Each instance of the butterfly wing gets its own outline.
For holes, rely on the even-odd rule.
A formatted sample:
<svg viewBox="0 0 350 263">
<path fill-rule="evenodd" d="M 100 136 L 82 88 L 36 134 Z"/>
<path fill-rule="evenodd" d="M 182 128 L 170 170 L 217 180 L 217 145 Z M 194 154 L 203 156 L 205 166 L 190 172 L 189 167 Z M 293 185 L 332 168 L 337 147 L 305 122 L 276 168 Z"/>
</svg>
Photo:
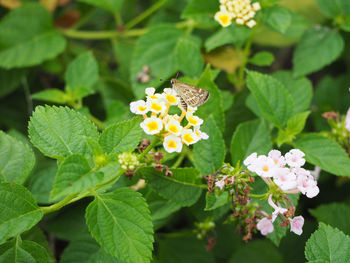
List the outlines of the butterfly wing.
<svg viewBox="0 0 350 263">
<path fill-rule="evenodd" d="M 192 107 L 195 107 L 199 106 L 203 104 L 208 100 L 210 96 L 209 92 L 205 90 L 185 83 L 179 82 L 177 82 L 174 86 L 175 89 L 178 94 L 186 103 Z"/>
</svg>

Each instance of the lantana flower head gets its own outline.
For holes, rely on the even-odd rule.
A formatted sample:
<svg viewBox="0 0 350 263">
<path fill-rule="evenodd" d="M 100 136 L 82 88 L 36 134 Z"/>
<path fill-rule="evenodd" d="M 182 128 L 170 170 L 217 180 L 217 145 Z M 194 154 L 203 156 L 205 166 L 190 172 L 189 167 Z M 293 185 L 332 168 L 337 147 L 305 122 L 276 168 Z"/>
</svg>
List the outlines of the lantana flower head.
<svg viewBox="0 0 350 263">
<path fill-rule="evenodd" d="M 257 225 L 257 229 L 261 232 L 262 235 L 266 235 L 273 232 L 274 231 L 274 227 L 272 221 L 269 219 L 265 217 L 259 221 Z"/>
<path fill-rule="evenodd" d="M 130 103 L 130 111 L 135 114 L 142 115 L 144 119 L 140 125 L 146 134 L 155 135 L 161 138 L 165 150 L 170 153 L 175 152 L 181 152 L 184 144 L 191 145 L 202 139 L 207 140 L 209 137 L 207 133 L 200 131 L 200 127 L 203 123 L 203 120 L 194 114 L 197 109 L 197 107 L 188 106 L 186 111 L 180 106 L 180 98 L 174 89 L 170 88 L 166 88 L 163 93 L 156 93 L 153 87 L 145 89 L 146 97 L 146 101 L 140 100 Z M 181 116 L 174 114 L 169 114 L 170 107 L 174 106 L 177 107 L 182 111 Z"/>
<path fill-rule="evenodd" d="M 301 193 L 305 195 L 309 198 L 313 198 L 319 193 L 319 189 L 317 185 L 317 182 L 310 172 L 301 167 L 305 164 L 304 153 L 298 149 L 292 149 L 283 156 L 276 149 L 269 152 L 268 156 L 263 155 L 257 156 L 256 152 L 249 156 L 243 161 L 248 170 L 264 178 L 273 177 L 273 182 L 270 178 L 264 182 L 276 184 L 284 193 Z"/>
<path fill-rule="evenodd" d="M 230 25 L 234 22 L 238 25 L 245 25 L 251 28 L 255 26 L 256 22 L 254 19 L 256 12 L 261 9 L 259 2 L 251 3 L 251 0 L 220 0 L 220 11 L 217 12 L 214 17 L 224 28 Z"/>
</svg>

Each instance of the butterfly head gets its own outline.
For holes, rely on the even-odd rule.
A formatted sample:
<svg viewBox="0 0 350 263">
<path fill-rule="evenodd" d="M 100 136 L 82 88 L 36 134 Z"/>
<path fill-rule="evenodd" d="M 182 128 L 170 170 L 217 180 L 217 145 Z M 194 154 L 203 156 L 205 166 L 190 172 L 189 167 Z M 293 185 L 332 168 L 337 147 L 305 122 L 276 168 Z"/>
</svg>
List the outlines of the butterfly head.
<svg viewBox="0 0 350 263">
<path fill-rule="evenodd" d="M 177 79 L 173 78 L 170 80 L 170 81 L 172 85 L 174 85 L 178 82 Z"/>
</svg>

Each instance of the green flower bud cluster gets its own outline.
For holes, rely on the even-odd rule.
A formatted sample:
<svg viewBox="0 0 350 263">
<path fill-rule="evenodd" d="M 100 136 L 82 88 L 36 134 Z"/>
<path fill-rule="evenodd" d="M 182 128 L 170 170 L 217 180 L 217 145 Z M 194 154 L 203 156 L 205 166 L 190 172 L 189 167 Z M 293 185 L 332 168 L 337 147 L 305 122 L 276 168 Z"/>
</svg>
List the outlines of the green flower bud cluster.
<svg viewBox="0 0 350 263">
<path fill-rule="evenodd" d="M 138 158 L 136 154 L 132 153 L 123 153 L 119 155 L 118 156 L 118 161 L 121 166 L 122 169 L 127 170 L 135 170 L 140 164 L 138 160 Z"/>
</svg>

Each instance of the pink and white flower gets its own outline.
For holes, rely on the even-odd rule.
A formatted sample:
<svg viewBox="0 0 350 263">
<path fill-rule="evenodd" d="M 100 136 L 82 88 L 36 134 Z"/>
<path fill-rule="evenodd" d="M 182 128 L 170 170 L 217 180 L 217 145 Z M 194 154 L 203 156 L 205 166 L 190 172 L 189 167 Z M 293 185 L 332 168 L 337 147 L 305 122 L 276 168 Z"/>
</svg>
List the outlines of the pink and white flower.
<svg viewBox="0 0 350 263">
<path fill-rule="evenodd" d="M 259 220 L 259 222 L 257 224 L 257 228 L 261 233 L 261 234 L 265 236 L 266 235 L 273 232 L 274 231 L 274 227 L 271 220 L 265 217 L 263 219 Z"/>
<path fill-rule="evenodd" d="M 289 211 L 287 209 L 276 205 L 272 200 L 272 195 L 270 195 L 268 199 L 268 202 L 271 207 L 274 208 L 274 212 L 272 214 L 272 222 L 274 222 L 278 215 L 278 214 L 282 214 L 282 216 L 285 212 Z"/>
<path fill-rule="evenodd" d="M 280 167 L 274 169 L 274 174 L 273 176 L 275 184 L 279 186 L 280 189 L 284 191 L 292 189 L 296 187 L 297 185 L 297 180 L 296 182 L 297 177 L 296 176 L 289 168 L 280 168 Z"/>
<path fill-rule="evenodd" d="M 349 132 L 350 130 L 350 108 L 349 108 L 346 115 L 345 122 L 345 127 Z"/>
<path fill-rule="evenodd" d="M 243 163 L 248 169 L 249 170 L 253 172 L 255 172 L 255 166 L 257 159 L 257 153 L 255 152 L 253 153 L 246 158 Z"/>
<path fill-rule="evenodd" d="M 301 193 L 306 195 L 308 198 L 312 198 L 318 195 L 319 191 L 316 180 L 310 175 L 299 175 L 297 181 L 297 188 L 299 189 Z"/>
<path fill-rule="evenodd" d="M 273 170 L 274 170 L 276 166 L 273 160 L 270 158 L 266 156 L 262 155 L 260 155 L 254 163 L 255 173 L 262 177 L 272 177 L 273 175 Z"/>
<path fill-rule="evenodd" d="M 284 156 L 282 156 L 280 151 L 276 150 L 272 150 L 268 153 L 268 157 L 270 157 L 274 162 L 277 166 L 281 167 L 285 165 L 286 163 Z"/>
<path fill-rule="evenodd" d="M 293 149 L 291 150 L 285 154 L 286 163 L 291 167 L 300 167 L 304 165 L 305 163 L 305 159 L 303 158 L 305 155 L 303 152 L 298 149 Z"/>
<path fill-rule="evenodd" d="M 301 216 L 296 216 L 298 217 L 294 217 L 290 222 L 291 227 L 290 231 L 293 232 L 298 235 L 301 235 L 303 231 L 302 229 L 304 224 L 304 218 Z"/>
</svg>

